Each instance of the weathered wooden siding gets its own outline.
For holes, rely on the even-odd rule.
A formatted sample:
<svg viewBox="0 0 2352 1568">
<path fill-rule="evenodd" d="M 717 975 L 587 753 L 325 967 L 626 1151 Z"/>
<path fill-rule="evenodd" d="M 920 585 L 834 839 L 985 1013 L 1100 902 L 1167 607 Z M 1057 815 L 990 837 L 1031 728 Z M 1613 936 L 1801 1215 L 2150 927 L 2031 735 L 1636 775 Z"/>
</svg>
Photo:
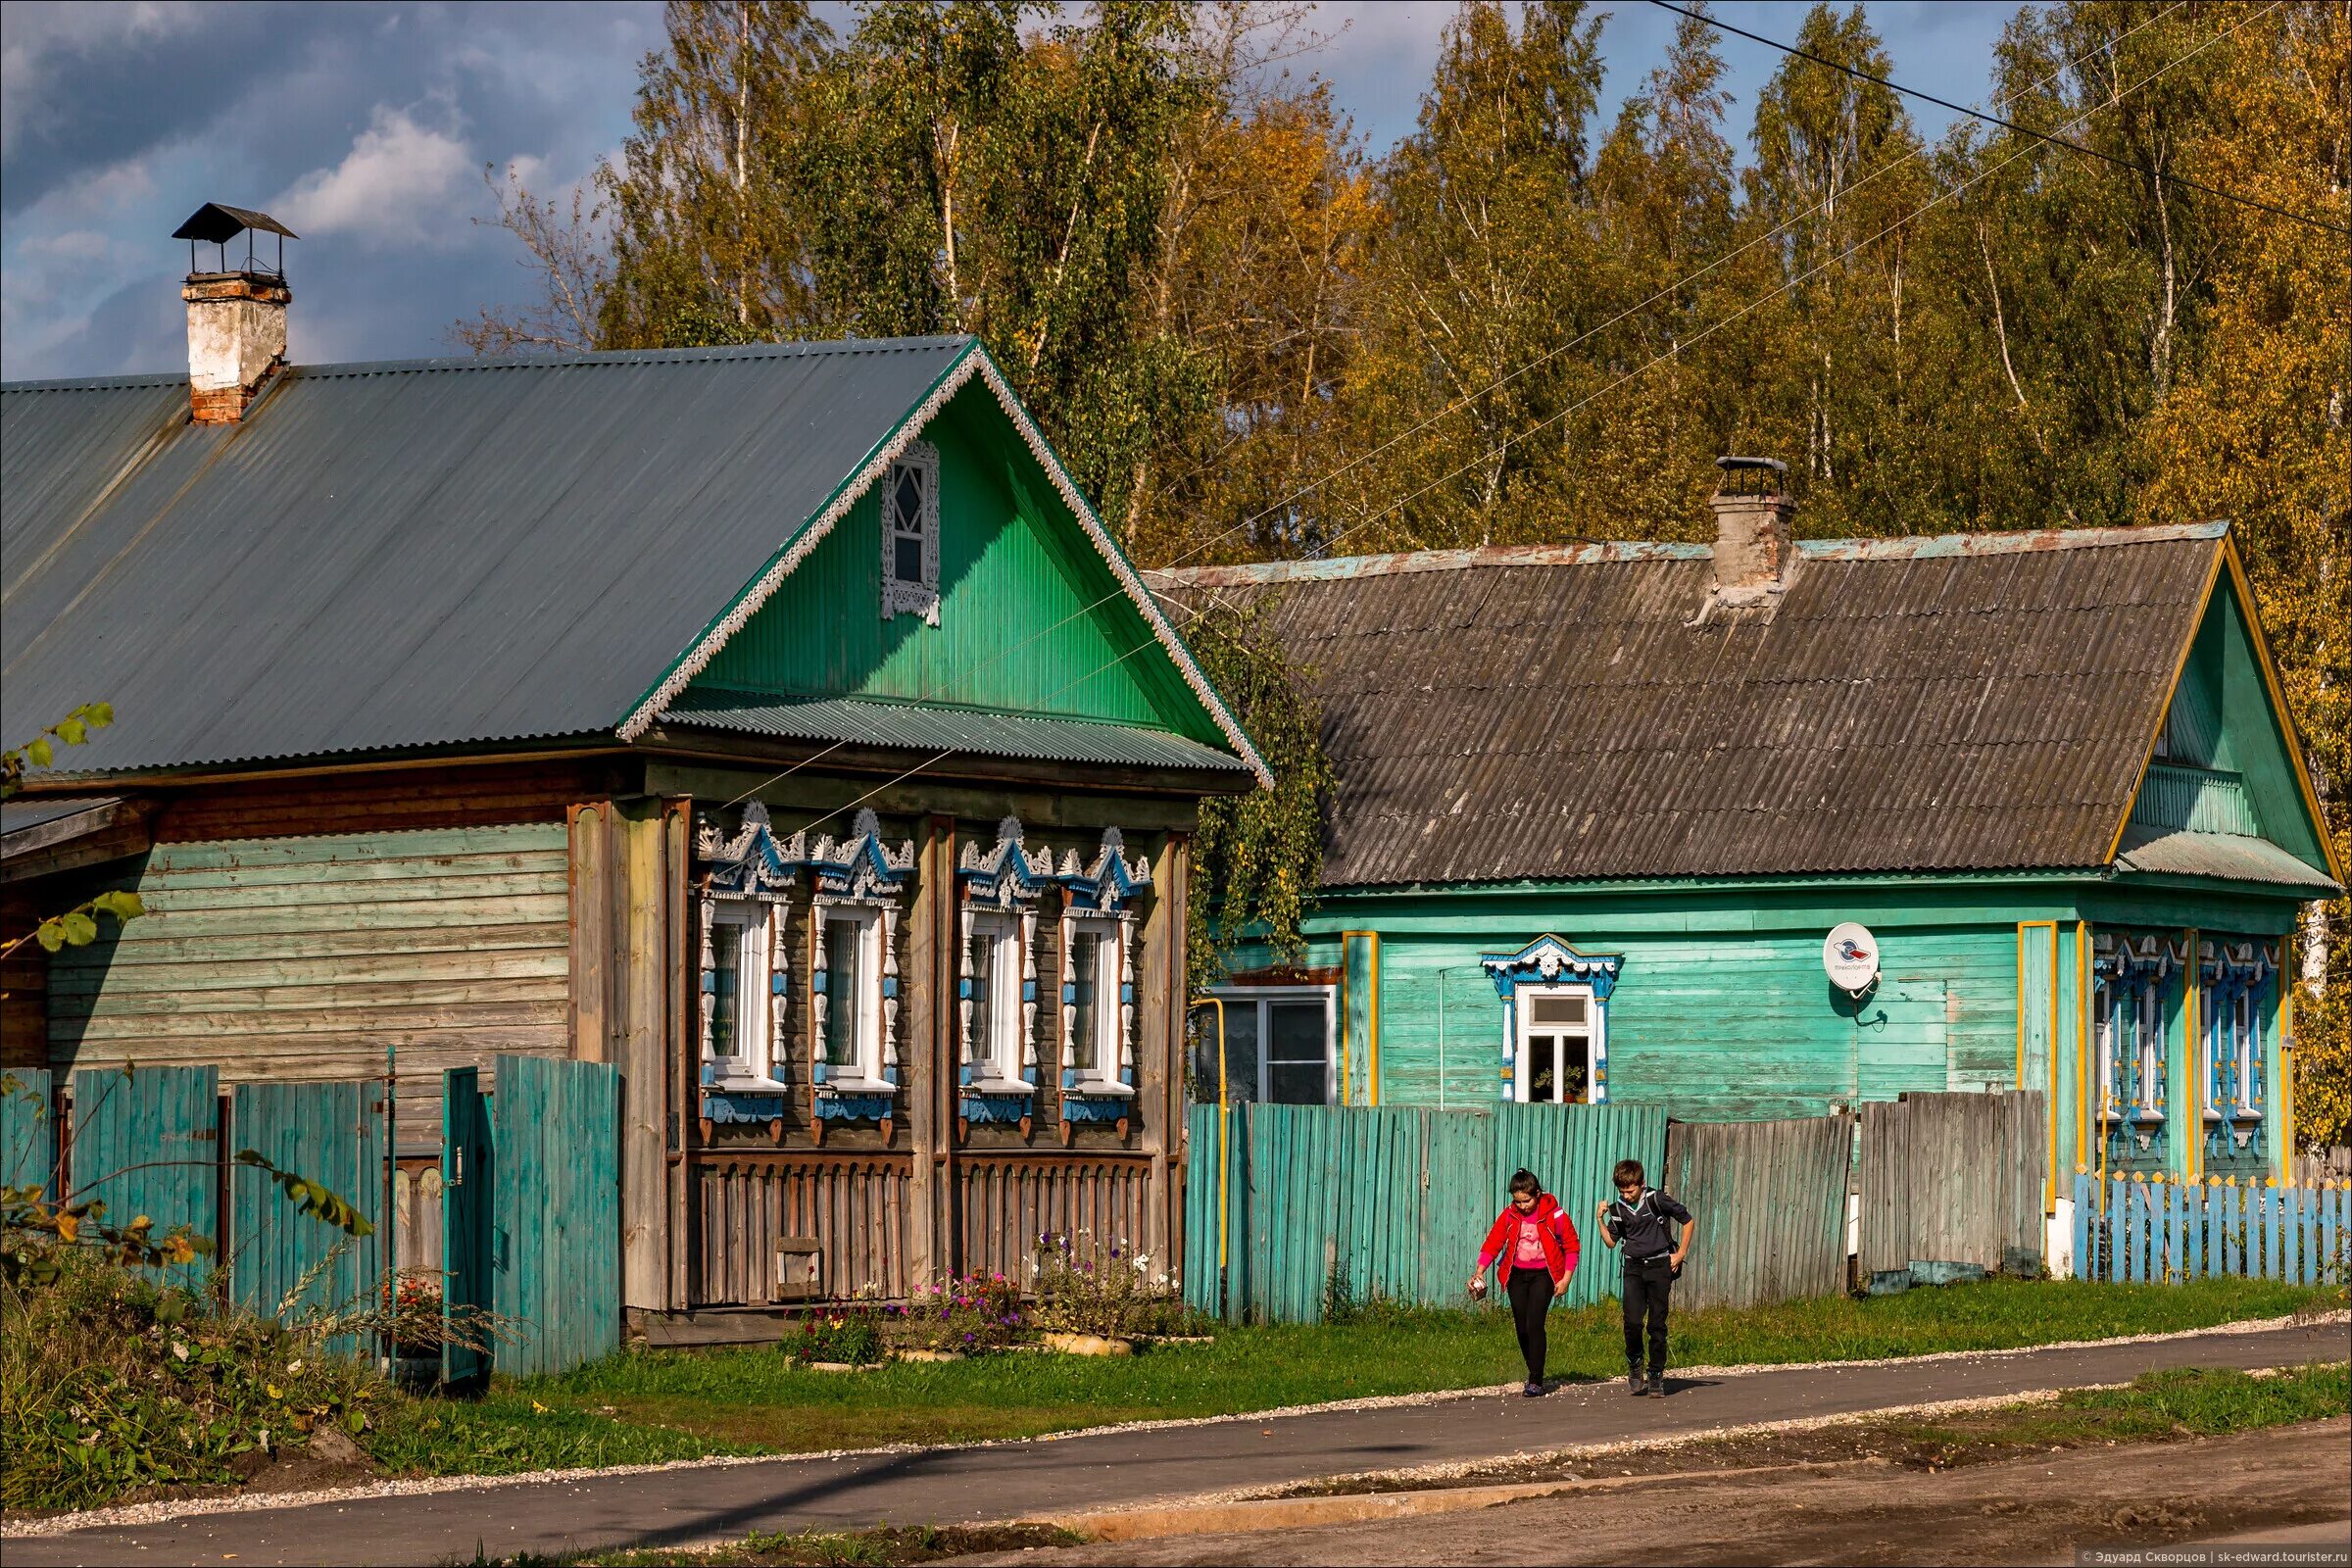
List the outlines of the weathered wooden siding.
<svg viewBox="0 0 2352 1568">
<path fill-rule="evenodd" d="M 697 1224 L 688 1305 L 763 1304 L 775 1298 L 775 1242 L 787 1237 L 814 1238 L 820 1245 L 822 1290 L 842 1298 L 868 1289 L 886 1297 L 904 1297 L 911 1283 L 905 1245 L 909 1221 L 909 1159 L 906 1155 L 808 1153 L 702 1155 L 691 1170 L 691 1209 Z"/>
<path fill-rule="evenodd" d="M 1846 1202 L 1854 1122 L 1848 1116 L 1734 1123 L 1675 1123 L 1669 1128 L 1663 1187 L 1690 1210 L 1699 1233 L 1675 1292 L 1676 1303 L 1689 1308 L 1745 1305 L 1838 1295 L 1846 1286 Z"/>
<path fill-rule="evenodd" d="M 36 942 L 24 942 L 0 957 L 0 1068 L 47 1068 L 48 1062 L 46 1001 L 48 956 Z M 27 889 L 12 886 L 0 894 L 0 941 L 13 942 L 34 928 L 45 911 Z M 78 900 L 67 900 L 62 906 L 69 907 Z"/>
<path fill-rule="evenodd" d="M 441 1069 L 509 1053 L 560 1055 L 566 1051 L 568 939 L 564 828 L 558 822 L 293 837 L 164 843 L 113 882 L 139 891 L 150 912 L 51 962 L 48 1042 L 56 1065 L 218 1063 L 226 1081 L 317 1081 L 381 1074 L 391 1052 L 400 1076 L 399 1144 L 431 1148 L 438 1140 Z"/>
<path fill-rule="evenodd" d="M 1001 1273 L 1029 1286 L 1037 1248 L 1044 1234 L 1066 1236 L 1080 1249 L 1105 1254 L 1114 1246 L 1126 1259 L 1145 1255 L 1152 1272 L 1177 1275 L 1178 1263 L 1152 1250 L 1148 1189 L 1149 1155 L 1104 1155 L 1062 1158 L 966 1158 L 960 1162 L 957 1206 L 961 1270 Z"/>
</svg>

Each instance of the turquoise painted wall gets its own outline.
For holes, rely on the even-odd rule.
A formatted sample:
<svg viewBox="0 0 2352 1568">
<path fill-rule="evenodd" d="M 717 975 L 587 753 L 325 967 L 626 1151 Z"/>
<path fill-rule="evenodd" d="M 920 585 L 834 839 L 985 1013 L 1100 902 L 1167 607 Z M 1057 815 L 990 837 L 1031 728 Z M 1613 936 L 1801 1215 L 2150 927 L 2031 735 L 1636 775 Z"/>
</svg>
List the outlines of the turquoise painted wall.
<svg viewBox="0 0 2352 1568">
<path fill-rule="evenodd" d="M 1583 953 L 1623 957 L 1607 1014 L 1609 1098 L 1620 1102 L 1662 1102 L 1690 1120 L 1806 1116 L 1909 1091 L 2004 1090 L 2023 1084 L 2051 1094 L 2052 1190 L 2097 1159 L 2083 1093 L 2096 1076 L 2087 1049 L 2086 944 L 2098 923 L 2274 937 L 2291 928 L 2292 901 L 2183 889 L 2134 889 L 2091 877 L 2074 881 L 1856 882 L 1842 886 L 1732 884 L 1641 891 L 1620 886 L 1461 890 L 1421 894 L 1329 895 L 1311 922 L 1305 964 L 1345 974 L 1343 1053 L 1351 1102 L 1457 1106 L 1491 1104 L 1502 1097 L 1502 1003 L 1478 959 L 1555 934 Z M 1881 942 L 1881 984 L 1858 1005 L 1827 981 L 1819 955 L 1828 929 L 1845 918 L 1866 923 Z M 2176 1072 L 2187 1072 L 2185 1001 L 2176 995 L 2167 1010 Z M 1244 950 L 1240 968 L 1269 959 L 1262 951 Z M 2184 1076 L 2169 1103 L 2191 1104 Z M 1378 1086 L 1369 1071 L 1377 1033 Z M 2274 1070 L 2271 1113 L 2281 1108 Z"/>
<path fill-rule="evenodd" d="M 695 685 L 792 695 L 856 696 L 1151 725 L 1221 745 L 1221 735 L 1151 632 L 982 383 L 975 379 L 922 432 L 941 457 L 941 606 L 936 628 L 914 613 L 881 617 L 878 495 L 864 496 L 707 666 Z"/>
</svg>

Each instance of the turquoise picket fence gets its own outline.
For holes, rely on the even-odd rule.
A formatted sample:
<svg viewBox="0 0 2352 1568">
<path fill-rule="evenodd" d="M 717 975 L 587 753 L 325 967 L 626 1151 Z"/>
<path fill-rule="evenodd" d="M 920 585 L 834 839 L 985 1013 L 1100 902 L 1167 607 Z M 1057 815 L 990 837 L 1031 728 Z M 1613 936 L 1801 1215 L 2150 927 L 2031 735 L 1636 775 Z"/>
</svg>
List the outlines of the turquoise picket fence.
<svg viewBox="0 0 2352 1568">
<path fill-rule="evenodd" d="M 279 1168 L 319 1184 L 356 1208 L 372 1229 L 370 1235 L 356 1238 L 300 1211 L 266 1170 L 232 1160 L 228 1167 L 229 1216 L 225 1256 L 236 1300 L 247 1307 L 293 1321 L 342 1315 L 368 1304 L 367 1297 L 380 1288 L 388 1264 L 390 1233 L 386 1189 L 387 1085 L 381 1079 L 304 1083 L 254 1083 L 235 1086 L 230 1099 L 230 1143 L 236 1151 L 251 1149 Z M 350 1333 L 329 1338 L 326 1348 L 345 1354 L 375 1348 Z"/>
<path fill-rule="evenodd" d="M 2075 1256 L 2081 1277 L 2119 1283 L 2179 1283 L 2212 1276 L 2235 1276 L 2313 1284 L 2344 1280 L 2352 1238 L 2352 1184 L 2287 1187 L 2221 1179 L 2185 1182 L 2168 1177 L 2111 1177 L 2104 1181 L 2082 1174 L 2075 1179 Z"/>
<path fill-rule="evenodd" d="M 1522 1165 L 1537 1172 L 1589 1233 L 1592 1207 L 1609 1193 L 1609 1168 L 1627 1156 L 1663 1169 L 1667 1112 L 1660 1106 L 1504 1105 L 1489 1110 L 1252 1104 L 1193 1109 L 1188 1122 L 1185 1298 L 1198 1310 L 1239 1321 L 1312 1322 L 1323 1317 L 1326 1292 L 1337 1277 L 1354 1299 L 1459 1305 L 1485 1229 L 1505 1200 L 1508 1178 Z M 1557 1304 L 1582 1306 L 1613 1294 L 1614 1272 L 1595 1242 L 1588 1242 L 1586 1260 Z"/>
<path fill-rule="evenodd" d="M 56 1122 L 52 1074 L 45 1069 L 20 1067 L 0 1072 L 0 1187 L 41 1187 L 47 1197 L 56 1197 Z"/>
</svg>

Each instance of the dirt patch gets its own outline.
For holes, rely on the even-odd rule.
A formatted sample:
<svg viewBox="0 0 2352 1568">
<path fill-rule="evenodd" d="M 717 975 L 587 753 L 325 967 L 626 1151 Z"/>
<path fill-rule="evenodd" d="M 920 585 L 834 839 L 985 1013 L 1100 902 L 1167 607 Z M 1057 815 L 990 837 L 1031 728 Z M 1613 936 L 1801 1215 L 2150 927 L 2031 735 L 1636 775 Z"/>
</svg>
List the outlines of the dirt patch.
<svg viewBox="0 0 2352 1568">
<path fill-rule="evenodd" d="M 938 1527 L 888 1527 L 852 1534 L 755 1534 L 740 1543 L 715 1547 L 618 1551 L 567 1559 L 586 1568 L 899 1568 L 978 1554 L 1012 1554 L 1024 1561 L 1038 1549 L 1078 1545 L 1082 1538 L 1049 1526 L 1022 1524 Z"/>
<path fill-rule="evenodd" d="M 1032 1551 L 973 1561 L 1197 1564 L 1511 1564 L 1668 1561 L 1696 1564 L 1837 1562 L 2072 1565 L 2078 1549 L 2106 1545 L 2163 1545 L 2204 1537 L 2342 1519 L 2348 1511 L 2342 1480 L 2352 1460 L 2352 1422 L 2339 1419 L 2222 1437 L 2019 1455 L 1933 1470 L 1904 1468 L 1881 1454 L 1740 1474 L 1677 1476 L 1660 1484 L 1581 1496 L 1545 1496 L 1446 1515 L 1327 1527 L 1094 1544 L 1069 1553 Z"/>
</svg>

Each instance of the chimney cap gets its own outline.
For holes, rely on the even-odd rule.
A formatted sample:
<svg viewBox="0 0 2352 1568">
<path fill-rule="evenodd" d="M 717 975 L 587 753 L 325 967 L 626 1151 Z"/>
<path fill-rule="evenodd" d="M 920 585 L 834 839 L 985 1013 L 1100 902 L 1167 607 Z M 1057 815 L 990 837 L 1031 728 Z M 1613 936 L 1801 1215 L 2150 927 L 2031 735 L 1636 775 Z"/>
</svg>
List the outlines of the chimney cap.
<svg viewBox="0 0 2352 1568">
<path fill-rule="evenodd" d="M 248 229 L 271 232 L 287 238 L 300 238 L 293 231 L 266 213 L 208 202 L 187 219 L 171 238 L 220 244 Z"/>
<path fill-rule="evenodd" d="M 1743 469 L 1768 468 L 1778 475 L 1786 475 L 1787 466 L 1783 461 L 1768 458 L 1738 456 L 1722 456 L 1715 460 L 1716 466 L 1727 473 Z"/>
</svg>

